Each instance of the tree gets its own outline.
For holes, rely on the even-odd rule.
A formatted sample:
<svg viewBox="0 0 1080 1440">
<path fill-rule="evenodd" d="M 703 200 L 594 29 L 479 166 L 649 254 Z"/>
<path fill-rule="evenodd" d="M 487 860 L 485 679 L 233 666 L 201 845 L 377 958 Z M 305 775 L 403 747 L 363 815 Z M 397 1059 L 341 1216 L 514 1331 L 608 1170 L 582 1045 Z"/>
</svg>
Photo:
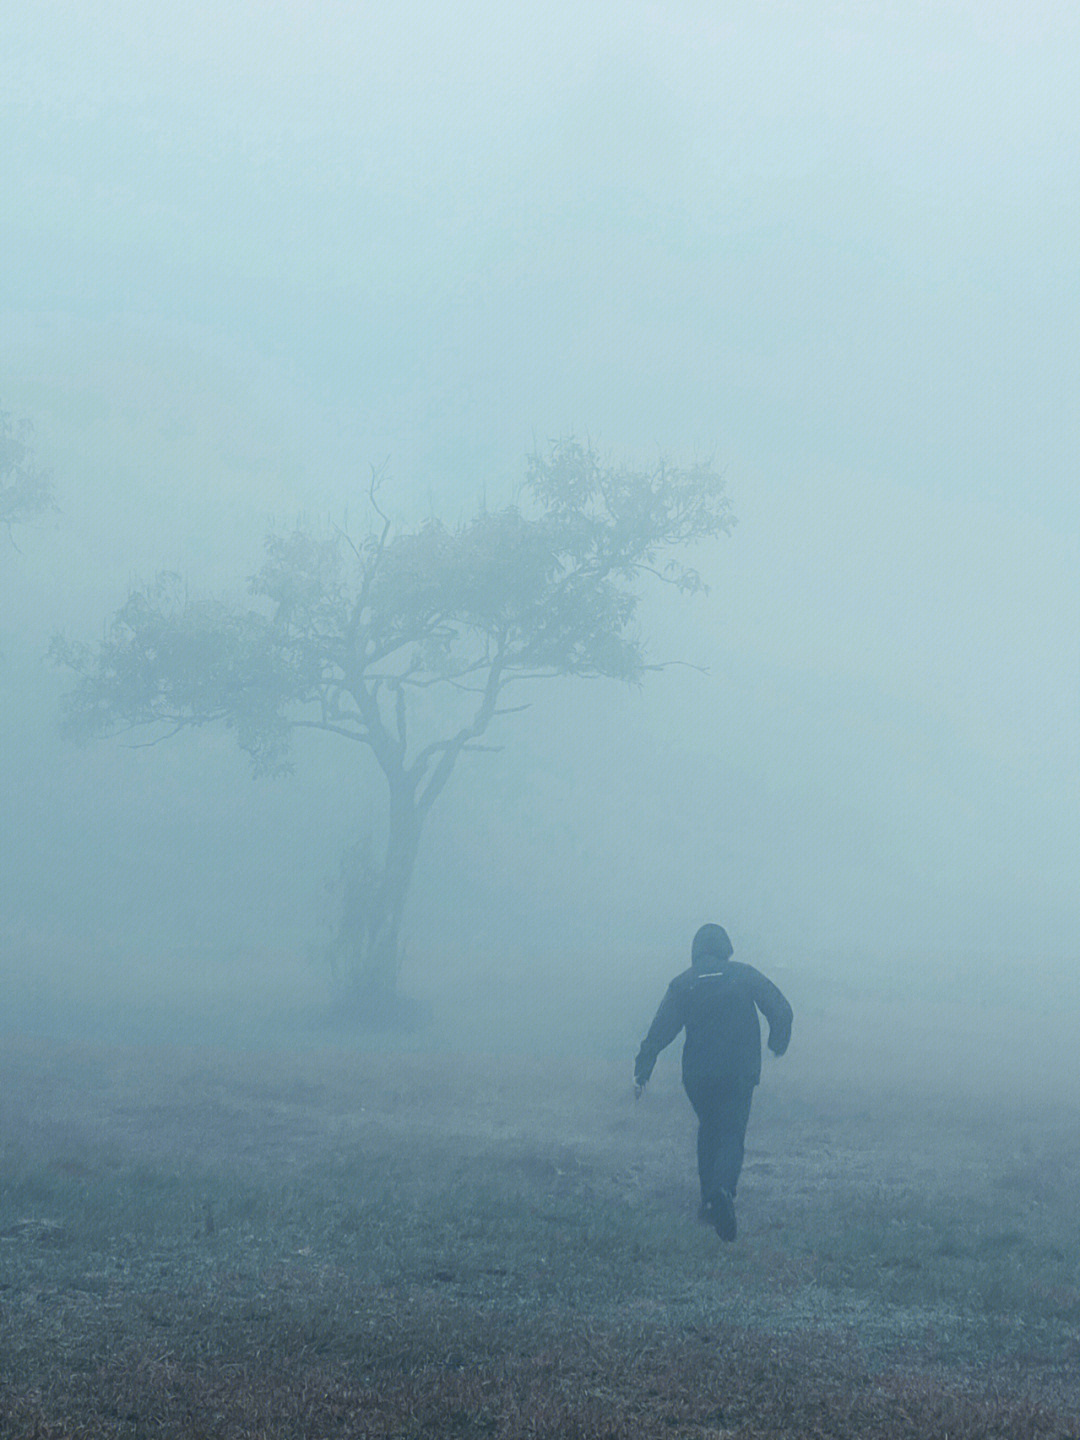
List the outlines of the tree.
<svg viewBox="0 0 1080 1440">
<path fill-rule="evenodd" d="M 274 533 L 266 540 L 264 565 L 250 581 L 252 603 L 240 606 L 188 596 L 178 576 L 168 574 L 130 594 L 96 649 L 56 639 L 54 656 L 80 676 L 66 704 L 65 729 L 77 738 L 143 727 L 168 735 L 218 721 L 232 728 L 258 774 L 286 771 L 293 732 L 306 727 L 330 733 L 372 755 L 385 780 L 388 803 L 382 858 L 359 846 L 346 878 L 342 919 L 333 950 L 342 981 L 357 1009 L 375 1016 L 394 1004 L 403 913 L 426 819 L 463 754 L 490 748 L 483 740 L 496 718 L 527 707 L 501 704 L 511 683 L 559 676 L 608 677 L 637 683 L 650 668 L 634 623 L 644 576 L 692 593 L 704 588 L 697 571 L 662 554 L 726 533 L 733 523 L 722 478 L 706 463 L 678 469 L 661 460 L 646 470 L 602 466 L 593 448 L 570 439 L 530 457 L 521 505 L 483 514 L 453 530 L 435 520 L 397 534 L 379 506 L 379 476 L 373 472 L 368 500 L 382 525 L 358 545 L 343 531 Z"/>
<path fill-rule="evenodd" d="M 55 508 L 51 479 L 48 473 L 38 468 L 30 446 L 32 427 L 27 420 L 17 420 L 7 412 L 0 411 L 0 525 L 7 529 L 10 537 L 15 526 L 27 523 Z"/>
</svg>

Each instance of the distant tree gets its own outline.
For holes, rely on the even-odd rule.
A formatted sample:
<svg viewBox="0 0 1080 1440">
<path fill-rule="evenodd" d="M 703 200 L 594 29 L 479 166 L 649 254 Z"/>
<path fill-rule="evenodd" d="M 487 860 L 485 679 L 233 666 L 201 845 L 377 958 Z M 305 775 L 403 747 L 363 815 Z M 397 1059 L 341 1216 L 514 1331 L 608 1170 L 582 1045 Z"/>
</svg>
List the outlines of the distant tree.
<svg viewBox="0 0 1080 1440">
<path fill-rule="evenodd" d="M 29 421 L 16 419 L 7 412 L 0 411 L 0 526 L 6 528 L 10 537 L 14 528 L 38 518 L 55 508 L 51 477 L 37 466 L 31 448 L 32 427 Z"/>
<path fill-rule="evenodd" d="M 347 869 L 341 924 L 332 948 L 338 976 L 356 1008 L 374 1018 L 395 1007 L 402 919 L 425 822 L 463 754 L 493 747 L 482 743 L 495 718 L 526 707 L 499 704 L 511 682 L 563 676 L 606 677 L 637 683 L 650 668 L 634 625 L 642 581 L 647 575 L 691 594 L 704 588 L 697 572 L 663 554 L 729 532 L 733 522 L 722 478 L 706 463 L 677 469 L 662 461 L 645 470 L 605 467 L 590 446 L 566 440 L 529 459 L 522 505 L 483 514 L 453 530 L 435 520 L 397 534 L 379 506 L 378 476 L 373 473 L 368 498 L 382 526 L 358 544 L 340 530 L 269 535 L 247 606 L 189 597 L 179 577 L 169 574 L 130 594 L 96 648 L 56 639 L 53 655 L 80 676 L 66 706 L 65 729 L 75 738 L 143 727 L 166 736 L 217 721 L 232 728 L 259 775 L 287 771 L 291 736 L 302 727 L 328 732 L 373 755 L 388 790 L 385 844 L 378 859 L 361 843 Z"/>
</svg>

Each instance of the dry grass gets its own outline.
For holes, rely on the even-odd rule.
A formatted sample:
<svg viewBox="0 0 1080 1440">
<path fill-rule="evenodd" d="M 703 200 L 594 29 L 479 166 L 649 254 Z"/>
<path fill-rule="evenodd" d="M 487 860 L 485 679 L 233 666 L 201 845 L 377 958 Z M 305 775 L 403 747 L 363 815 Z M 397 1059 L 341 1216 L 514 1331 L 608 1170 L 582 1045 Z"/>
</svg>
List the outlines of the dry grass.
<svg viewBox="0 0 1080 1440">
<path fill-rule="evenodd" d="M 6 1437 L 411 1437 L 438 1436 L 681 1437 L 1080 1437 L 1080 1259 L 1074 1210 L 1080 1175 L 1078 1116 L 921 1103 L 916 1113 L 888 1098 L 766 1086 L 756 1103 L 735 1248 L 695 1223 L 691 1116 L 670 1072 L 635 1107 L 622 1066 L 453 1056 L 136 1051 L 9 1041 L 0 1046 L 0 1433 Z"/>
</svg>

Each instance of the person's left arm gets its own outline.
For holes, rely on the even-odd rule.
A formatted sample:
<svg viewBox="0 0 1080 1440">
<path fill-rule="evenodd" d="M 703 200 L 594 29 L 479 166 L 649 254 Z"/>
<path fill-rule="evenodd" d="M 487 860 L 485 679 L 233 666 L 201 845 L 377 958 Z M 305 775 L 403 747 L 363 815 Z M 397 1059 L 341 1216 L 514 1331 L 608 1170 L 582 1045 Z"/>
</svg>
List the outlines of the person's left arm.
<svg viewBox="0 0 1080 1440">
<path fill-rule="evenodd" d="M 783 1055 L 789 1046 L 793 1014 L 791 1005 L 776 985 L 752 966 L 745 966 L 751 981 L 751 991 L 755 1003 L 767 1020 L 769 1026 L 768 1047 L 778 1056 Z"/>
</svg>

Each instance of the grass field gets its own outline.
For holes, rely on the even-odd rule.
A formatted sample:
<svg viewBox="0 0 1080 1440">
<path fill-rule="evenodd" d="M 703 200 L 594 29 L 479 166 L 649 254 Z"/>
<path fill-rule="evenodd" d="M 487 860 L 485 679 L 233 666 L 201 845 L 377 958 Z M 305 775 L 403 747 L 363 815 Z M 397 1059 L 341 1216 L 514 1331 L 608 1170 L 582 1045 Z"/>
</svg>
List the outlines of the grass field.
<svg viewBox="0 0 1080 1440">
<path fill-rule="evenodd" d="M 755 1102 L 734 1247 L 697 1222 L 692 1120 L 669 1056 L 640 1104 L 631 1095 L 626 1062 L 451 1055 L 95 1046 L 11 1038 L 0 1041 L 0 1433 L 5 1437 L 553 1437 L 1033 1437 L 1080 1437 L 1080 1107 L 991 1097 L 958 1106 L 929 1087 L 917 1097 L 850 1084 L 775 1084 L 772 1068 Z"/>
</svg>

